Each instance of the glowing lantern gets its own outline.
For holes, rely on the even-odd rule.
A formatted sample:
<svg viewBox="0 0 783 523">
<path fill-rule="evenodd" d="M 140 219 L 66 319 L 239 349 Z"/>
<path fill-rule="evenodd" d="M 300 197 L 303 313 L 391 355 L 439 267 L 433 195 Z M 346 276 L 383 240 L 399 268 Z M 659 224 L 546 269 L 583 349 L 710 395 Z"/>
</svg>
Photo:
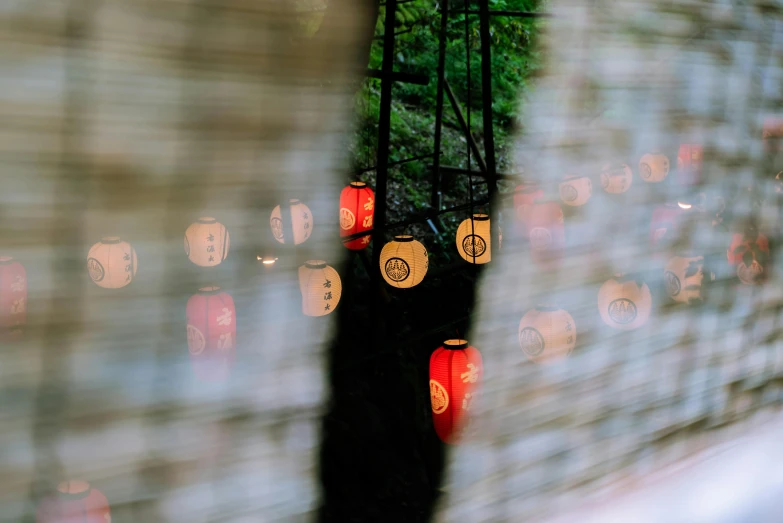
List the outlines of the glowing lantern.
<svg viewBox="0 0 783 523">
<path fill-rule="evenodd" d="M 425 276 L 428 269 L 428 253 L 423 244 L 417 241 L 411 235 L 397 235 L 393 241 L 386 244 L 380 253 L 380 263 L 381 273 L 388 284 L 400 288 L 409 288 L 419 284 Z"/>
<path fill-rule="evenodd" d="M 340 236 L 344 237 L 371 230 L 373 226 L 375 195 L 365 182 L 355 181 L 343 189 L 340 198 Z M 352 250 L 360 250 L 365 248 L 371 240 L 371 234 L 349 241 L 343 241 L 344 246 Z"/>
<path fill-rule="evenodd" d="M 38 507 L 36 521 L 38 523 L 111 523 L 111 515 L 110 506 L 105 495 L 98 490 L 91 487 L 89 483 L 82 481 L 68 481 L 59 484 L 54 494 L 44 499 Z"/>
<path fill-rule="evenodd" d="M 302 294 L 302 312 L 308 316 L 323 316 L 332 312 L 340 301 L 342 287 L 340 277 L 336 270 L 321 260 L 309 260 L 299 268 L 299 276 L 300 290 Z"/>
<path fill-rule="evenodd" d="M 289 215 L 286 211 L 286 221 L 290 218 L 293 231 L 294 242 L 295 246 L 301 244 L 309 238 L 313 229 L 313 220 L 311 211 L 305 204 L 294 198 L 289 201 L 291 211 Z M 273 209 L 270 219 L 270 225 L 274 238 L 281 243 L 286 243 L 285 238 L 285 234 L 280 205 Z"/>
<path fill-rule="evenodd" d="M 651 183 L 657 183 L 663 181 L 668 175 L 670 167 L 670 163 L 668 157 L 661 153 L 648 153 L 643 155 L 639 162 L 640 177 L 646 182 Z"/>
<path fill-rule="evenodd" d="M 488 263 L 491 259 L 490 220 L 488 214 L 475 214 L 471 217 L 463 221 L 458 228 L 456 236 L 456 243 L 458 251 L 461 257 L 470 263 L 481 264 Z"/>
<path fill-rule="evenodd" d="M 216 286 L 202 287 L 198 293 L 189 298 L 186 309 L 188 347 L 194 372 L 198 378 L 209 381 L 222 379 L 227 376 L 235 359 L 236 339 L 236 312 L 234 302 L 231 296 Z"/>
<path fill-rule="evenodd" d="M 769 243 L 767 237 L 759 232 L 753 227 L 749 227 L 742 233 L 734 233 L 727 254 L 729 264 L 737 267 L 737 275 L 742 283 L 751 285 L 763 282 L 767 278 L 770 261 Z"/>
<path fill-rule="evenodd" d="M 574 320 L 569 313 L 556 307 L 539 306 L 527 312 L 522 318 L 519 325 L 518 334 L 519 343 L 525 354 L 532 360 L 537 362 L 554 361 L 567 357 L 573 350 L 576 343 L 576 328 Z"/>
<path fill-rule="evenodd" d="M 226 228 L 213 217 L 202 217 L 189 226 L 185 232 L 184 245 L 186 253 L 191 262 L 199 266 L 206 267 L 216 266 L 226 259 L 229 251 L 230 237 Z"/>
<path fill-rule="evenodd" d="M 631 167 L 625 163 L 621 164 L 610 164 L 603 165 L 600 175 L 601 184 L 605 192 L 612 194 L 620 194 L 626 192 L 632 184 L 633 178 L 633 173 Z"/>
<path fill-rule="evenodd" d="M 119 237 L 106 237 L 91 247 L 88 253 L 87 264 L 88 272 L 92 280 L 101 287 L 109 289 L 116 289 L 124 287 L 132 281 L 137 271 L 137 256 L 135 251 L 128 242 L 121 241 Z"/>
<path fill-rule="evenodd" d="M 648 321 L 652 306 L 652 297 L 648 286 L 644 282 L 641 286 L 632 279 L 625 279 L 619 274 L 617 279 L 613 278 L 605 282 L 601 287 L 598 294 L 598 307 L 602 320 L 609 326 L 622 330 L 632 330 L 642 326 Z"/>
<path fill-rule="evenodd" d="M 457 443 L 463 434 L 469 422 L 469 412 L 471 404 L 477 395 L 483 371 L 482 359 L 478 350 L 470 346 L 466 340 L 453 339 L 447 341 L 431 355 L 429 368 L 430 382 L 430 395 L 435 431 L 443 442 L 451 444 Z"/>
<path fill-rule="evenodd" d="M 680 185 L 690 186 L 698 184 L 702 172 L 703 158 L 703 146 L 694 144 L 681 144 L 678 152 L 677 169 L 677 180 Z"/>
<path fill-rule="evenodd" d="M 13 340 L 21 336 L 22 326 L 26 323 L 27 297 L 27 287 L 26 272 L 22 264 L 9 257 L 0 257 L 0 340 Z"/>
<path fill-rule="evenodd" d="M 704 256 L 685 257 L 681 256 L 675 256 L 670 259 L 664 270 L 664 279 L 668 295 L 676 302 L 691 304 L 702 302 L 704 298 L 703 294 L 704 272 Z"/>
<path fill-rule="evenodd" d="M 564 181 L 559 183 L 559 192 L 561 200 L 567 205 L 572 206 L 580 206 L 585 204 L 590 198 L 592 194 L 592 183 L 589 177 L 585 176 L 569 176 Z"/>
</svg>

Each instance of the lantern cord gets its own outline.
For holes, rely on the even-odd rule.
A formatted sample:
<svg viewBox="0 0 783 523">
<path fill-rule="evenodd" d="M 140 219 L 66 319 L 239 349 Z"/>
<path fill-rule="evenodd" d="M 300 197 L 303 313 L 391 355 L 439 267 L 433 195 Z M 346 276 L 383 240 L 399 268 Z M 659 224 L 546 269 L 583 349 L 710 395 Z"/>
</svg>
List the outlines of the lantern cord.
<svg viewBox="0 0 783 523">
<path fill-rule="evenodd" d="M 470 40 L 469 25 L 469 16 L 467 13 L 470 4 L 469 0 L 465 0 L 465 11 L 464 22 L 466 45 L 466 65 L 467 87 L 467 102 L 466 106 L 467 118 L 467 130 L 468 135 L 466 138 L 468 185 L 469 194 L 470 210 L 469 216 L 471 229 L 471 236 L 472 252 L 471 254 L 474 265 L 476 261 L 476 247 L 475 224 L 473 218 L 473 208 L 474 204 L 473 185 L 471 170 L 471 153 L 470 142 L 472 137 L 471 126 L 471 99 L 472 95 L 471 80 Z"/>
</svg>

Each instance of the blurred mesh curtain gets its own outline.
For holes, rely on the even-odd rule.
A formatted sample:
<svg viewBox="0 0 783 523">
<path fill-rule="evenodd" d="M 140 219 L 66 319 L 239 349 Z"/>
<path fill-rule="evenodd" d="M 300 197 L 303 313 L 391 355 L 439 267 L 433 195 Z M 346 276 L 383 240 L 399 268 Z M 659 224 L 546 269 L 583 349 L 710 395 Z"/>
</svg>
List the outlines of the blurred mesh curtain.
<svg viewBox="0 0 783 523">
<path fill-rule="evenodd" d="M 115 522 L 306 521 L 317 502 L 316 464 L 319 414 L 325 398 L 322 351 L 331 322 L 303 322 L 296 268 L 304 259 L 319 258 L 338 265 L 342 256 L 331 215 L 346 164 L 344 140 L 351 123 L 351 97 L 366 65 L 375 17 L 371 1 L 331 0 L 317 32 L 299 19 L 295 2 L 270 0 L 2 0 L 0 10 L 0 256 L 11 256 L 25 265 L 28 282 L 28 320 L 23 340 L 3 344 L 0 354 L 0 522 L 34 521 L 34 501 L 65 478 L 98 482 L 110 501 Z M 218 285 L 233 296 L 242 333 L 231 378 L 220 386 L 195 380 L 188 363 L 184 304 L 201 286 Z M 315 217 L 316 233 L 298 253 L 300 259 L 281 258 L 271 279 L 256 259 L 273 248 L 268 219 L 273 207 L 291 198 L 305 201 Z M 132 284 L 120 291 L 99 288 L 86 274 L 87 251 L 106 236 L 118 236 L 136 248 L 139 269 Z M 184 231 L 201 216 L 214 217 L 228 228 L 231 240 L 229 258 L 216 268 L 198 268 L 189 261 L 183 249 Z"/>
</svg>

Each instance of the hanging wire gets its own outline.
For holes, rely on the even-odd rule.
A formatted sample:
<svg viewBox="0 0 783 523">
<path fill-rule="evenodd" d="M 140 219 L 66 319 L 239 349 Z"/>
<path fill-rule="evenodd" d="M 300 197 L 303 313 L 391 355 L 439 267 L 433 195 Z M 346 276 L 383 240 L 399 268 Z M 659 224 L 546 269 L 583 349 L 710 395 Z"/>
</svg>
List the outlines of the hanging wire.
<svg viewBox="0 0 783 523">
<path fill-rule="evenodd" d="M 467 160 L 468 182 L 470 209 L 469 217 L 471 228 L 472 257 L 474 265 L 476 261 L 476 247 L 475 224 L 473 218 L 474 206 L 473 183 L 471 168 L 471 154 L 470 141 L 472 137 L 471 124 L 471 96 L 472 98 L 470 47 L 469 15 L 467 14 L 470 4 L 469 0 L 465 0 L 465 9 L 464 22 L 466 46 L 466 66 L 467 88 L 467 104 L 466 108 L 467 116 L 467 134 L 466 138 Z"/>
</svg>

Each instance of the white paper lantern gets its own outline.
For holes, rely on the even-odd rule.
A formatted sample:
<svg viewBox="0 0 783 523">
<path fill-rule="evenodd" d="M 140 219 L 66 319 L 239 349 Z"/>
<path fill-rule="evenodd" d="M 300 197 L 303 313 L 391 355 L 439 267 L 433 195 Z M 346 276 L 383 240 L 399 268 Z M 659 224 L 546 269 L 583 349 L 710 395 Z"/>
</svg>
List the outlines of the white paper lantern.
<svg viewBox="0 0 783 523">
<path fill-rule="evenodd" d="M 220 264 L 228 255 L 230 243 L 230 237 L 226 227 L 212 217 L 201 217 L 186 229 L 184 241 L 184 247 L 190 261 L 199 266 L 210 267 Z"/>
<path fill-rule="evenodd" d="M 456 243 L 458 251 L 461 257 L 470 263 L 481 264 L 488 263 L 491 259 L 491 251 L 490 220 L 488 214 L 475 214 L 471 217 L 463 221 L 458 228 L 456 236 Z"/>
<path fill-rule="evenodd" d="M 704 281 L 704 256 L 685 257 L 681 256 L 674 256 L 668 262 L 664 270 L 664 278 L 667 292 L 674 301 L 682 303 L 699 303 L 703 301 L 702 288 Z"/>
<path fill-rule="evenodd" d="M 592 182 L 588 176 L 572 176 L 566 178 L 565 181 L 559 183 L 559 192 L 561 199 L 566 205 L 573 206 L 582 206 L 589 200 L 592 194 Z"/>
<path fill-rule="evenodd" d="M 666 178 L 669 173 L 670 167 L 670 163 L 668 158 L 665 154 L 659 153 L 648 153 L 643 155 L 639 162 L 639 174 L 643 181 L 650 183 L 656 183 L 661 182 Z"/>
<path fill-rule="evenodd" d="M 118 237 L 105 237 L 99 242 L 93 245 L 88 252 L 87 263 L 88 272 L 93 282 L 103 288 L 114 289 L 122 288 L 131 283 L 136 274 L 138 266 L 136 252 L 128 242 L 123 241 Z"/>
<path fill-rule="evenodd" d="M 303 300 L 302 305 L 303 313 L 308 316 L 323 316 L 334 311 L 340 300 L 342 287 L 340 277 L 336 270 L 321 260 L 309 260 L 299 268 L 299 282 Z"/>
<path fill-rule="evenodd" d="M 633 172 L 630 166 L 626 164 L 610 164 L 603 165 L 600 175 L 601 184 L 605 192 L 612 194 L 620 194 L 625 192 L 631 187 L 633 179 Z"/>
<path fill-rule="evenodd" d="M 286 243 L 286 225 L 290 226 L 293 230 L 294 244 L 299 245 L 306 241 L 312 233 L 314 225 L 312 214 L 308 206 L 296 199 L 289 200 L 290 208 L 290 214 L 287 205 L 285 211 L 285 226 L 280 205 L 276 206 L 272 212 L 270 219 L 270 225 L 274 238 L 281 243 Z"/>
<path fill-rule="evenodd" d="M 519 325 L 518 334 L 519 343 L 527 357 L 536 362 L 546 362 L 555 361 L 566 357 L 572 353 L 576 343 L 576 325 L 571 315 L 564 310 L 556 307 L 540 306 L 527 312 L 522 318 Z"/>
<path fill-rule="evenodd" d="M 608 279 L 601 287 L 598 294 L 598 308 L 602 319 L 607 325 L 620 330 L 632 330 L 642 326 L 648 321 L 652 306 L 652 297 L 648 286 L 645 282 L 641 286 L 631 279 L 625 279 L 621 274 L 617 278 Z"/>
<path fill-rule="evenodd" d="M 424 278 L 428 269 L 428 253 L 423 244 L 416 240 L 410 235 L 399 235 L 394 237 L 394 240 L 386 244 L 383 248 L 380 255 L 380 267 L 382 276 L 389 285 L 399 288 L 410 288 L 419 284 Z"/>
</svg>

